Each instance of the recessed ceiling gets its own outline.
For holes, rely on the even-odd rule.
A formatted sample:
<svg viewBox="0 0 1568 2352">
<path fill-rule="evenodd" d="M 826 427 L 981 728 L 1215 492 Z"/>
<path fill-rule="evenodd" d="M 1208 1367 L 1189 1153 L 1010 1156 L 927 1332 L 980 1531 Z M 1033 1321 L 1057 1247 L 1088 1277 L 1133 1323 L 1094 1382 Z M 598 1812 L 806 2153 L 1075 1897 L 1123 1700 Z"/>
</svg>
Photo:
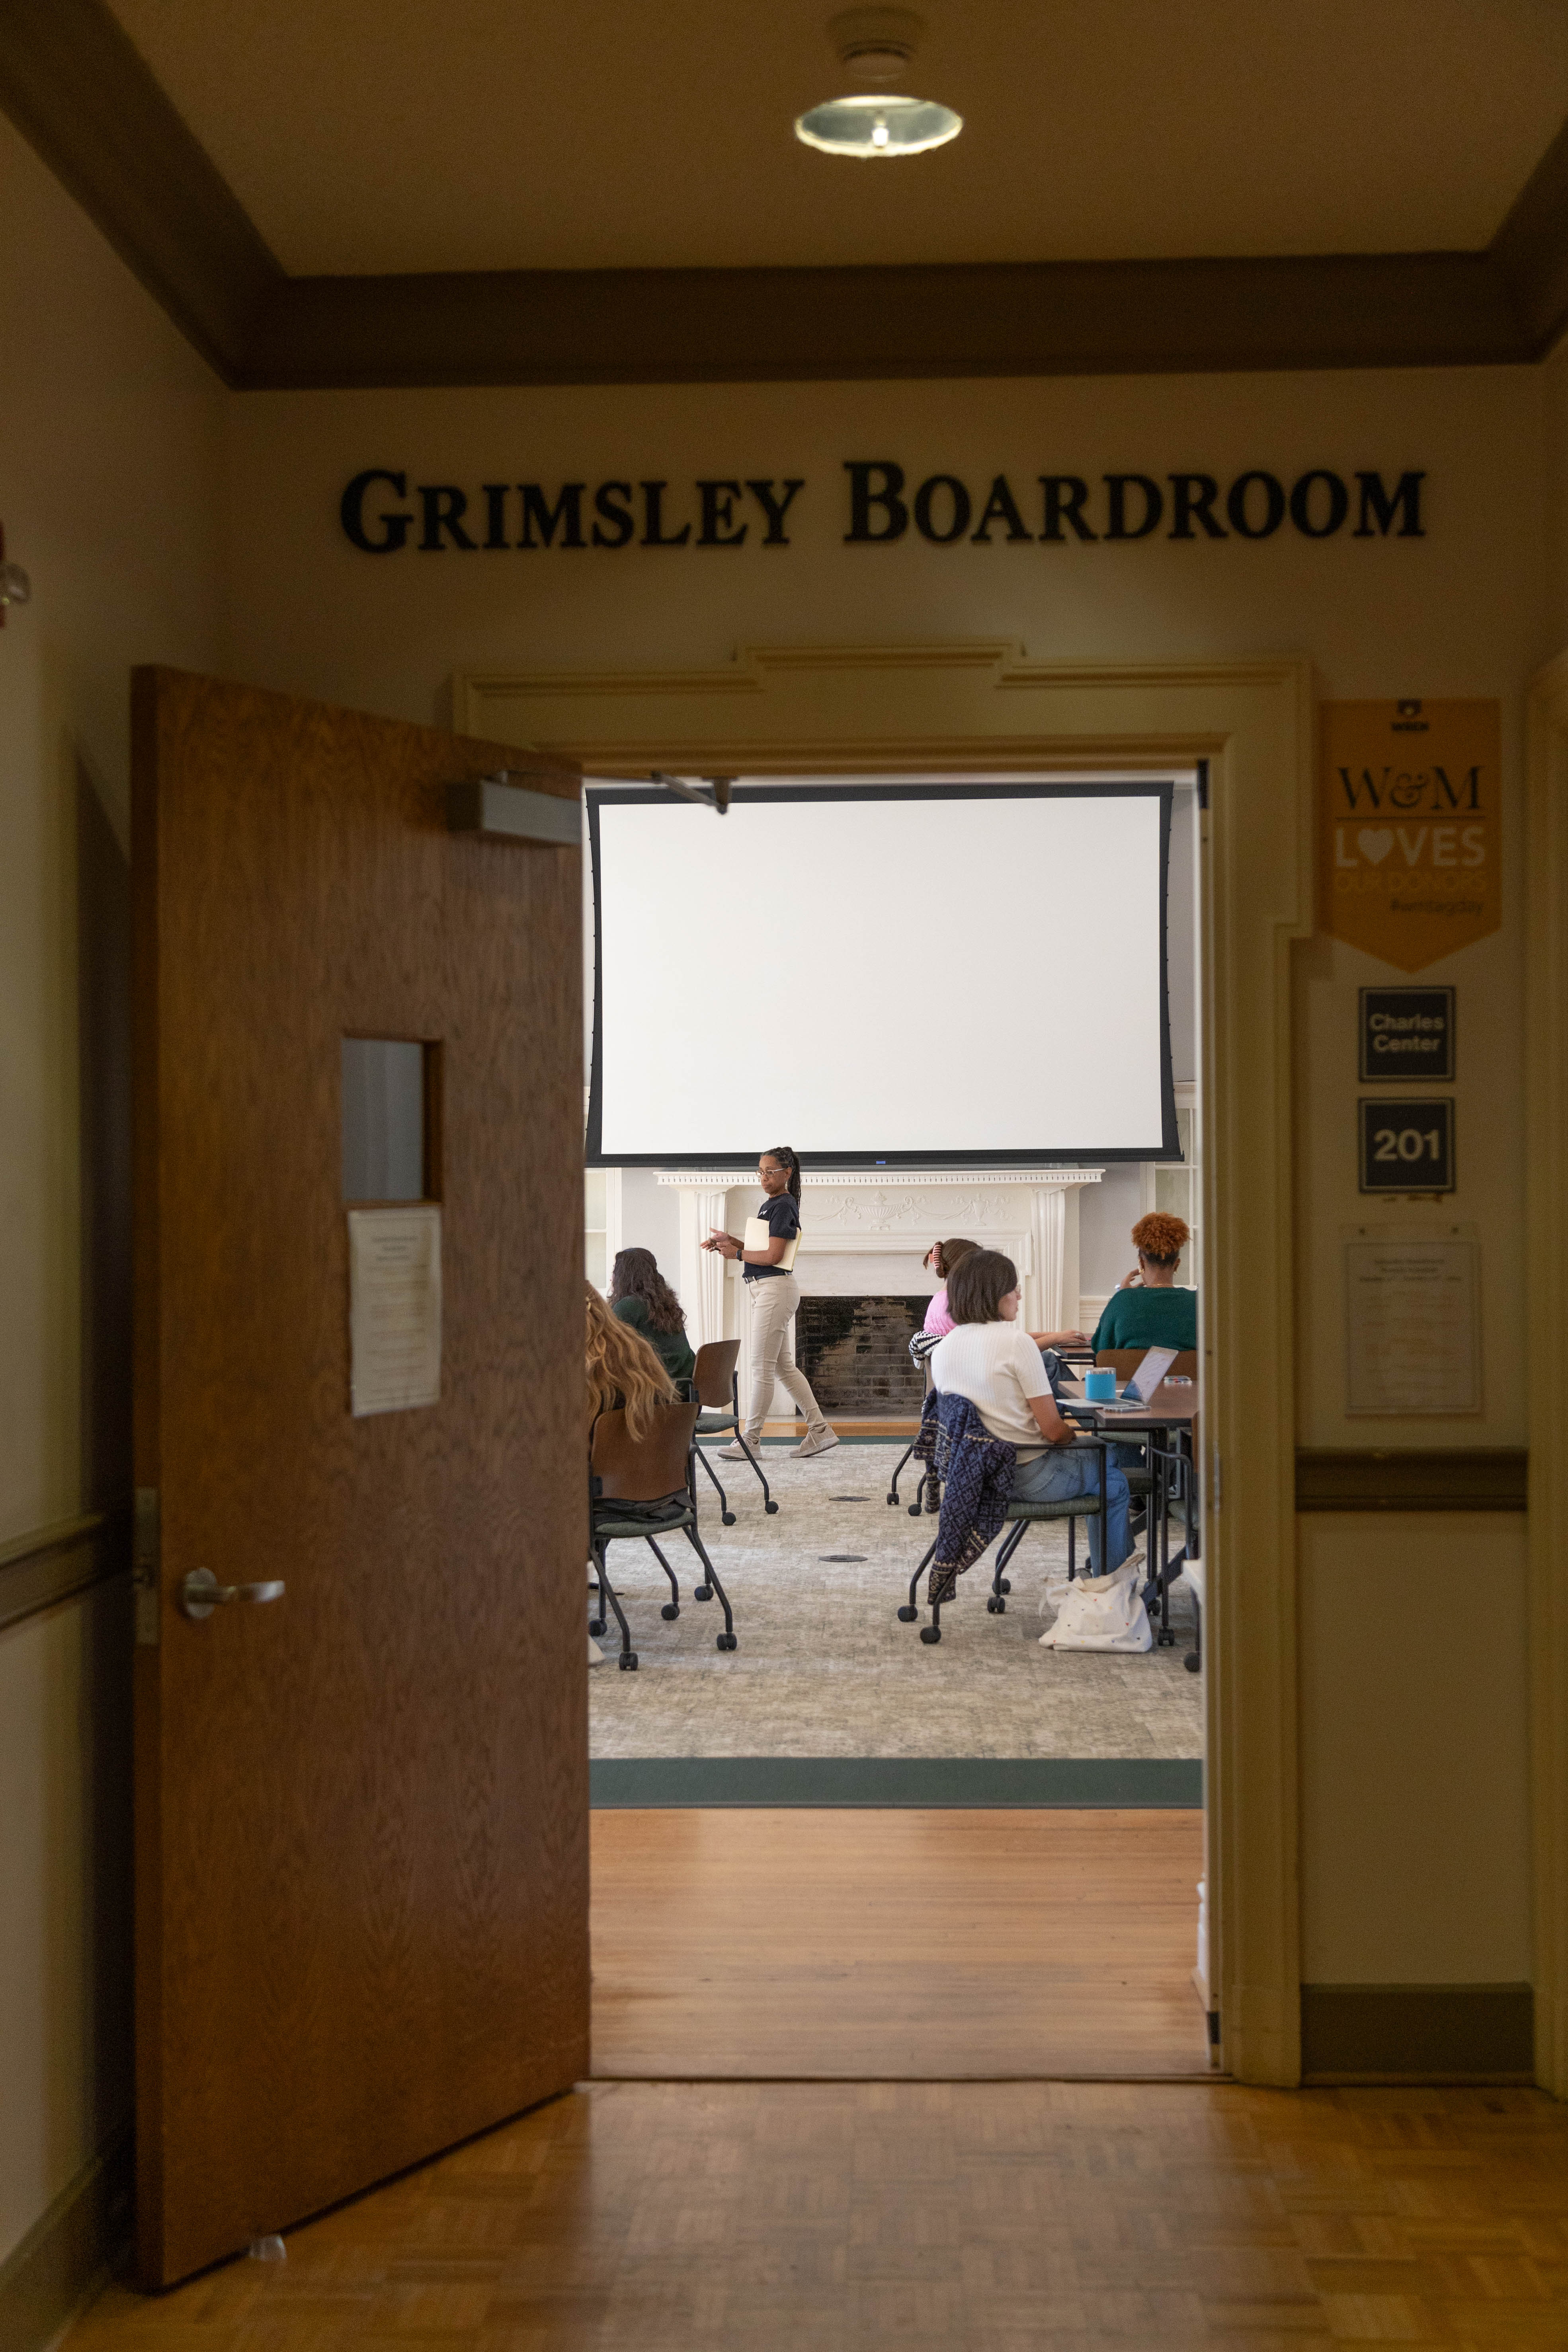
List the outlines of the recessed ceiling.
<svg viewBox="0 0 1568 2352">
<path fill-rule="evenodd" d="M 928 37 L 903 87 L 958 109 L 966 129 L 953 144 L 917 159 L 862 163 L 812 153 L 791 135 L 795 114 L 840 90 L 826 26 L 834 0 L 263 0 L 247 8 L 204 0 L 112 0 L 115 15 L 289 274 L 1133 258 L 1476 249 L 1486 247 L 1568 111 L 1568 12 L 1560 0 L 927 0 Z"/>
</svg>

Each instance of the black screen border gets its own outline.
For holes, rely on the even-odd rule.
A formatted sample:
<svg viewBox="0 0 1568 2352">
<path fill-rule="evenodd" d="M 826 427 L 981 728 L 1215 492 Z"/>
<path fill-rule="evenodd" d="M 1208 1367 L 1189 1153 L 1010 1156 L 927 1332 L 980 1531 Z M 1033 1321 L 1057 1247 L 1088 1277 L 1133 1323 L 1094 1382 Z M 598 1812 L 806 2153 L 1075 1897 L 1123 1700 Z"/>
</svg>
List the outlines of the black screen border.
<svg viewBox="0 0 1568 2352">
<path fill-rule="evenodd" d="M 1154 798 L 1160 802 L 1160 948 L 1162 1145 L 1158 1148 L 1081 1146 L 1013 1151 L 904 1150 L 881 1154 L 803 1148 L 803 1163 L 811 1172 L 888 1169 L 972 1170 L 1181 1160 L 1171 1053 L 1168 966 L 1168 907 L 1170 845 L 1175 780 L 1170 778 L 1096 783 L 976 780 L 973 783 L 819 783 L 736 785 L 729 804 L 826 801 L 916 801 L 1045 798 Z M 613 805 L 685 807 L 691 805 L 676 795 L 636 786 L 594 787 L 586 792 L 594 917 L 594 1005 L 585 1161 L 587 1168 L 649 1167 L 666 1169 L 751 1170 L 756 1154 L 692 1151 L 605 1155 L 602 1147 L 602 939 L 599 810 Z"/>
</svg>

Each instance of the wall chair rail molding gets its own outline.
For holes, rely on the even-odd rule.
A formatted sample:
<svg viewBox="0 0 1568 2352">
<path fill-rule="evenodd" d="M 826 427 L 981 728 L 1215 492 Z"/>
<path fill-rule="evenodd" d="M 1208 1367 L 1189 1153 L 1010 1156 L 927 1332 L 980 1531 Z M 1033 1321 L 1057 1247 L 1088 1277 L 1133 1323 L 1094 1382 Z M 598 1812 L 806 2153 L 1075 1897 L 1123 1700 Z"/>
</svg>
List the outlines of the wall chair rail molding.
<svg viewBox="0 0 1568 2352">
<path fill-rule="evenodd" d="M 1392 1451 L 1300 1449 L 1296 1457 L 1296 1506 L 1299 1512 L 1524 1512 L 1528 1502 L 1529 1457 L 1522 1449 L 1477 1448 Z"/>
<path fill-rule="evenodd" d="M 87 1514 L 37 1529 L 0 1545 L 0 1631 L 77 1596 L 131 1569 L 131 1511 L 128 1504 L 114 1511 Z"/>
<path fill-rule="evenodd" d="M 1568 1270 L 1562 1242 L 1568 1213 L 1568 652 L 1563 653 L 1532 680 L 1526 709 L 1525 1090 L 1527 1193 L 1529 1416 L 1531 1504 L 1527 1525 L 1531 1618 L 1536 2078 L 1558 2097 L 1568 2095 L 1568 1377 L 1561 1360 L 1560 1337 L 1568 1310 Z"/>
<path fill-rule="evenodd" d="M 233 387 L 281 389 L 509 384 L 842 380 L 1521 363 L 1544 357 L 1568 317 L 1568 134 L 1558 135 L 1486 251 L 979 265 L 533 270 L 288 278 L 103 0 L 0 0 L 0 104 L 184 331 Z"/>
<path fill-rule="evenodd" d="M 645 775 L 651 770 L 770 775 L 1150 770 L 1210 761 L 1205 855 L 1205 1328 L 1211 1336 L 1205 1444 L 1224 1459 L 1223 1507 L 1215 1513 L 1209 1563 L 1209 1872 L 1225 2064 L 1245 2081 L 1291 2084 L 1299 2078 L 1298 1738 L 1289 948 L 1311 925 L 1312 716 L 1310 664 L 1290 659 L 1185 664 L 1034 662 L 1006 640 L 874 647 L 752 647 L 713 672 L 527 673 L 460 677 L 454 681 L 454 723 L 496 740 L 572 756 L 592 775 Z M 1247 1606 L 1237 1606 L 1245 1560 Z"/>
</svg>

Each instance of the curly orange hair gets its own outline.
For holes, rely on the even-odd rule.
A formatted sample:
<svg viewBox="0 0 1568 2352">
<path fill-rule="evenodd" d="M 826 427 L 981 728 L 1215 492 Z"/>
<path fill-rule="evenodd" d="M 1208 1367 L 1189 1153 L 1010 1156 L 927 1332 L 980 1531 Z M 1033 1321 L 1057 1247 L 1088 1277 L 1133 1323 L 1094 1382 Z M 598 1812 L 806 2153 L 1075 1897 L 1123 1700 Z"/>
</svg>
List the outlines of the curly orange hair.
<svg viewBox="0 0 1568 2352">
<path fill-rule="evenodd" d="M 1155 1211 L 1142 1217 L 1131 1229 L 1131 1239 L 1141 1253 L 1153 1263 L 1163 1266 L 1174 1265 L 1190 1237 L 1190 1229 L 1184 1220 L 1169 1213 Z"/>
</svg>

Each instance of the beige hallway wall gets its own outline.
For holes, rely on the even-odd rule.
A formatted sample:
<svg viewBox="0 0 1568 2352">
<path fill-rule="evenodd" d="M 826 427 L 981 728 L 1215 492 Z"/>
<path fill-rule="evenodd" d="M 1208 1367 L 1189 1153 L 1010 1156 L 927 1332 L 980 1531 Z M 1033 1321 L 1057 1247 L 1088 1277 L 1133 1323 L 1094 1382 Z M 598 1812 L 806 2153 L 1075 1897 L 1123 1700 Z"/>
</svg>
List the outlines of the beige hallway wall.
<svg viewBox="0 0 1568 2352">
<path fill-rule="evenodd" d="M 0 510 L 9 555 L 31 573 L 34 600 L 0 631 L 0 1543 L 119 1499 L 129 1490 L 127 1084 L 128 670 L 148 658 L 206 667 L 216 660 L 219 386 L 8 124 L 0 121 Z M 126 1790 L 128 1665 L 122 1593 L 107 1589 L 0 1634 L 0 2261 L 74 2179 L 129 2106 Z"/>
</svg>

